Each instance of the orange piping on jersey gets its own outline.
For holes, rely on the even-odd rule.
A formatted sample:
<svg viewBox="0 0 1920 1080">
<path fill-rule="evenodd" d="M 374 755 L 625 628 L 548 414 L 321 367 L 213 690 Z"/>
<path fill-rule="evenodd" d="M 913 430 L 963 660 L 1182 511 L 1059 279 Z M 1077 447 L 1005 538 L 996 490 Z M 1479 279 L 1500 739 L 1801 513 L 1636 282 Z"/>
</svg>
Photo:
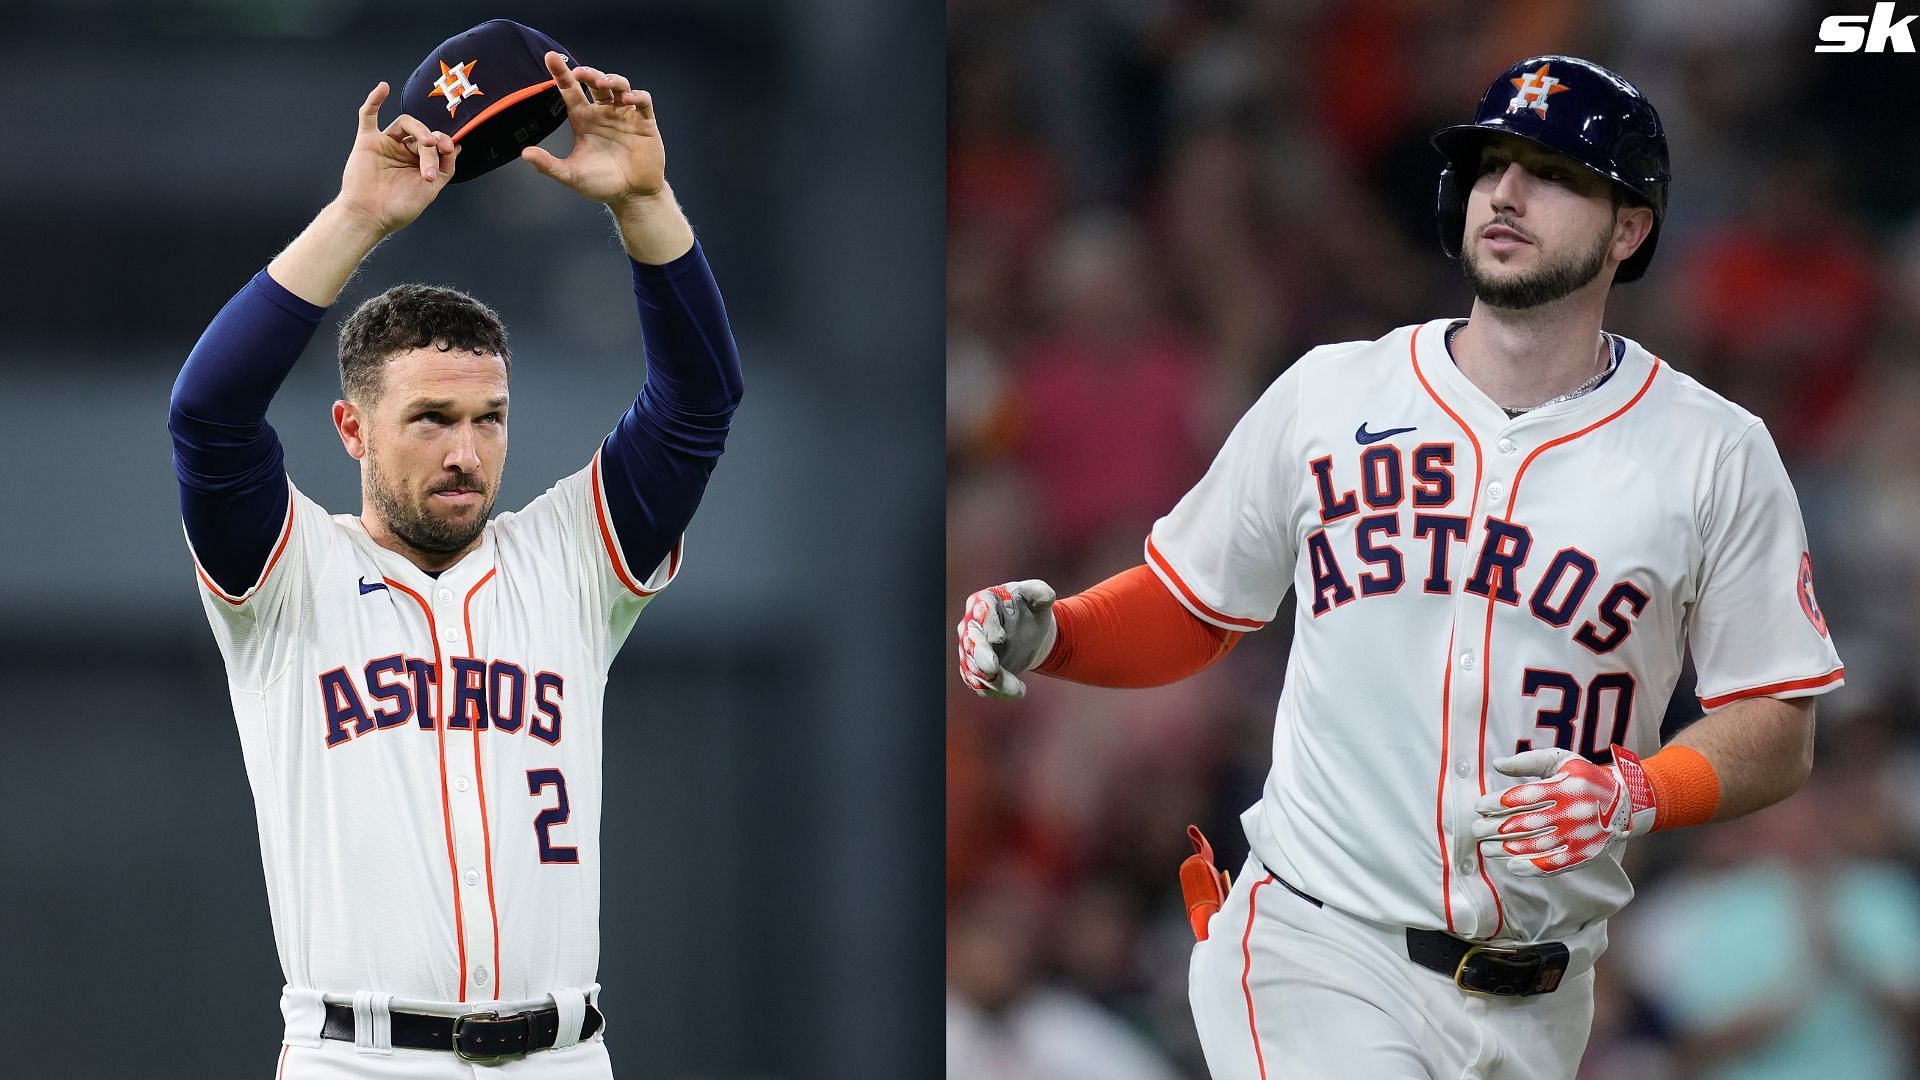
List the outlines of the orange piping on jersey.
<svg viewBox="0 0 1920 1080">
<path fill-rule="evenodd" d="M 1456 627 L 1450 626 L 1448 644 L 1443 666 L 1442 734 L 1439 777 L 1436 789 L 1436 833 L 1443 877 L 1443 908 L 1449 932 L 1455 928 L 1451 907 L 1451 885 L 1450 881 L 1452 857 L 1447 845 L 1444 823 L 1444 794 L 1446 783 L 1446 759 L 1449 752 L 1450 726 L 1451 674 L 1453 667 L 1453 653 Z"/>
<path fill-rule="evenodd" d="M 1265 622 L 1230 616 L 1219 612 L 1199 599 L 1158 549 L 1150 534 L 1145 544 L 1148 556 L 1176 587 L 1192 609 L 1205 617 L 1243 630 L 1257 630 L 1266 626 Z"/>
<path fill-rule="evenodd" d="M 1503 521 L 1512 525 L 1516 513 L 1520 488 L 1528 467 L 1546 450 L 1577 439 L 1619 418 L 1641 401 L 1660 371 L 1661 362 L 1657 356 L 1643 384 L 1630 400 L 1612 413 L 1585 427 L 1542 444 L 1527 455 L 1515 473 Z M 1486 724 L 1490 695 L 1490 682 L 1492 667 L 1490 649 L 1498 583 L 1491 582 L 1482 652 L 1483 686 L 1480 722 L 1480 760 L 1485 761 Z M 1499 895 L 1486 872 L 1484 856 L 1480 860 L 1482 877 L 1493 891 L 1497 909 L 1501 915 L 1492 936 L 1497 936 L 1505 923 Z M 1480 773 L 1481 794 L 1486 794 L 1484 765 Z"/>
<path fill-rule="evenodd" d="M 276 1080 L 284 1080 L 285 1062 L 290 1048 L 290 1044 L 283 1044 L 283 1048 L 276 1074 Z"/>
<path fill-rule="evenodd" d="M 1443 678 L 1442 737 L 1436 797 L 1436 835 L 1443 877 L 1443 907 L 1449 932 L 1455 928 L 1451 908 L 1451 879 L 1452 857 L 1447 844 L 1444 823 L 1444 797 L 1447 780 L 1447 758 L 1450 752 L 1451 676 L 1456 627 L 1450 626 Z M 1410 339 L 1409 356 L 1416 377 L 1429 396 L 1455 423 L 1473 446 L 1475 457 L 1474 481 L 1468 519 L 1468 535 L 1470 544 L 1472 522 L 1477 519 L 1477 504 L 1483 465 L 1483 451 L 1470 426 L 1435 392 L 1420 369 L 1417 356 L 1417 341 L 1421 327 L 1416 326 Z M 1501 903 L 1495 891 L 1496 910 Z"/>
<path fill-rule="evenodd" d="M 483 855 L 486 867 L 489 909 L 492 921 L 494 948 L 493 952 L 494 998 L 500 998 L 501 979 L 499 958 L 500 940 L 490 844 L 490 821 L 487 809 L 484 782 L 484 771 L 480 749 L 480 722 L 476 717 L 471 730 L 474 757 L 475 775 L 483 827 Z M 463 620 L 468 646 L 467 659 L 477 659 L 471 624 L 471 603 L 477 592 L 497 574 L 497 567 L 488 571 L 469 591 L 463 604 Z M 491 683 L 486 686 L 490 696 Z"/>
<path fill-rule="evenodd" d="M 383 576 L 383 582 L 411 597 L 421 608 L 426 617 L 435 652 L 436 694 L 440 718 L 435 725 L 444 831 L 448 855 L 460 973 L 458 1001 L 464 1003 L 466 999 L 467 963 L 465 954 L 464 925 L 460 899 L 460 885 L 452 831 L 447 786 L 444 742 L 448 716 L 445 706 L 446 679 L 436 624 L 430 606 L 418 593 L 392 578 Z"/>
<path fill-rule="evenodd" d="M 1491 633 L 1494 619 L 1493 600 L 1490 594 L 1488 611 L 1485 621 L 1481 655 L 1482 659 L 1483 679 L 1476 758 L 1476 772 L 1479 792 L 1483 797 L 1486 793 L 1485 767 L 1487 718 L 1491 691 L 1490 678 L 1492 665 L 1490 659 Z M 1484 854 L 1477 844 L 1475 848 L 1479 875 L 1492 894 L 1496 908 L 1496 925 L 1490 937 L 1497 937 L 1504 926 L 1504 904 L 1488 873 Z M 1491 592 L 1497 592 L 1501 580 L 1495 580 Z M 1515 487 L 1517 491 L 1518 478 L 1516 474 Z"/>
<path fill-rule="evenodd" d="M 1531 452 L 1523 461 L 1514 478 L 1514 497 L 1509 499 L 1507 512 L 1502 519 L 1511 525 L 1517 500 L 1518 489 L 1528 467 L 1541 454 L 1549 449 L 1581 437 L 1615 420 L 1639 403 L 1650 388 L 1660 369 L 1661 360 L 1655 355 L 1653 365 L 1641 387 L 1631 399 L 1614 412 L 1586 427 L 1546 442 Z"/>
<path fill-rule="evenodd" d="M 1824 675 L 1785 681 L 1700 699 L 1703 708 L 1712 709 L 1746 698 L 1771 695 L 1826 686 L 1842 679 L 1846 670 L 1841 666 Z"/>
<path fill-rule="evenodd" d="M 648 590 L 633 580 L 618 549 L 610 526 L 601 488 L 601 454 L 596 450 L 592 465 L 591 476 L 596 517 L 604 547 L 619 579 L 628 590 L 639 597 L 653 596 L 659 590 Z M 681 556 L 684 537 L 676 540 L 669 557 L 669 580 L 677 572 Z"/>
<path fill-rule="evenodd" d="M 1250 971 L 1251 967 L 1250 938 L 1254 924 L 1257 907 L 1257 895 L 1260 888 L 1277 880 L 1270 871 L 1265 878 L 1253 884 L 1249 894 L 1249 911 L 1246 929 L 1242 941 L 1243 961 L 1242 989 L 1247 1005 L 1249 1028 L 1261 1080 L 1266 1080 L 1267 1074 L 1264 1064 L 1264 1059 L 1254 1015 L 1254 1006 L 1250 988 Z"/>
<path fill-rule="evenodd" d="M 513 104 L 546 90 L 556 86 L 555 80 L 549 79 L 543 82 L 511 93 L 494 101 L 468 121 L 451 136 L 456 143 L 476 126 L 488 118 Z"/>
<path fill-rule="evenodd" d="M 204 585 L 221 600 L 235 607 L 244 605 L 247 598 L 264 585 L 285 549 L 290 539 L 293 521 L 294 501 L 290 490 L 287 511 L 278 542 L 259 578 L 240 598 L 231 597 L 215 583 L 200 565 L 197 558 L 189 546 L 195 565 L 196 572 Z"/>
</svg>

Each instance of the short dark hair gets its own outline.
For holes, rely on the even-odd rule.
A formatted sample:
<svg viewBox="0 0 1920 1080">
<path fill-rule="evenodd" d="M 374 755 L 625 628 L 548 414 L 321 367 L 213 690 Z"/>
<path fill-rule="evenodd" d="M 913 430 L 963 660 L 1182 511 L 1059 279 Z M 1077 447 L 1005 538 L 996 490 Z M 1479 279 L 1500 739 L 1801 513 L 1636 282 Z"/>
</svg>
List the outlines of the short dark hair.
<svg viewBox="0 0 1920 1080">
<path fill-rule="evenodd" d="M 497 355 L 510 370 L 508 334 L 497 314 L 478 300 L 451 288 L 401 283 L 363 302 L 340 327 L 338 348 L 342 390 L 347 399 L 366 406 L 381 394 L 384 363 L 399 353 L 432 346 L 444 352 L 458 349 Z"/>
</svg>

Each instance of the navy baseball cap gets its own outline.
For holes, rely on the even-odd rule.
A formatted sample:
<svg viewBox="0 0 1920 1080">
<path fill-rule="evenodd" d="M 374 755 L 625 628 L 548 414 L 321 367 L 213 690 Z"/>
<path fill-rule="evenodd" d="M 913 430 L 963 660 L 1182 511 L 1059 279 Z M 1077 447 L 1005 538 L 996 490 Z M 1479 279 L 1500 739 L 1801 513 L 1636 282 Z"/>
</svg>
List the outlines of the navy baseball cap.
<svg viewBox="0 0 1920 1080">
<path fill-rule="evenodd" d="M 572 65 L 578 63 L 565 47 L 539 31 L 510 20 L 498 19 L 484 22 L 441 43 L 407 79 L 401 95 L 402 109 L 432 129 L 450 133 L 461 150 L 451 183 L 469 181 L 519 157 L 521 149 L 539 143 L 560 125 L 566 114 L 565 103 L 543 59 L 547 51 L 559 52 Z"/>
</svg>

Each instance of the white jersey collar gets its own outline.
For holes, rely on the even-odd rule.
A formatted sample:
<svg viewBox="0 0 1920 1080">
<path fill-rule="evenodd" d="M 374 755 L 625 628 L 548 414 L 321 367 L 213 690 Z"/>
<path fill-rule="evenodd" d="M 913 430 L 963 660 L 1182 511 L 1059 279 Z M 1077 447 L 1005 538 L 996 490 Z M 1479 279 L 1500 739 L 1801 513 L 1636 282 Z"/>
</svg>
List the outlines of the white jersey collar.
<svg viewBox="0 0 1920 1080">
<path fill-rule="evenodd" d="M 348 532 L 356 544 L 374 559 L 384 577 L 401 583 L 424 595 L 430 590 L 444 588 L 462 596 L 496 567 L 493 521 L 489 521 L 483 531 L 480 544 L 455 564 L 434 577 L 419 568 L 404 556 L 377 543 L 357 516 L 340 514 L 339 519 L 350 526 Z"/>
<path fill-rule="evenodd" d="M 1621 363 L 1610 379 L 1594 390 L 1573 399 L 1544 406 L 1512 417 L 1460 371 L 1445 345 L 1446 329 L 1459 319 L 1448 317 L 1414 326 L 1410 349 L 1417 376 L 1440 405 L 1478 433 L 1499 436 L 1525 431 L 1531 441 L 1545 441 L 1572 433 L 1616 413 L 1643 395 L 1659 365 L 1659 360 L 1632 340 L 1622 337 L 1624 348 Z"/>
</svg>

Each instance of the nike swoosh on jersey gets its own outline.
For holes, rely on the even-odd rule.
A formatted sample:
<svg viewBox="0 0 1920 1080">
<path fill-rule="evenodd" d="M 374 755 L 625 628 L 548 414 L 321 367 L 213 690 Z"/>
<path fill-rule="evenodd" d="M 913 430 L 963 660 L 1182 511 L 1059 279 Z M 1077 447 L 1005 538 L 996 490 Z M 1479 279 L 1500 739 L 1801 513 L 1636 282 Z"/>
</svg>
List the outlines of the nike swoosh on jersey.
<svg viewBox="0 0 1920 1080">
<path fill-rule="evenodd" d="M 362 576 L 359 580 L 359 590 L 361 595 L 365 595 L 374 591 L 387 590 L 388 586 L 383 582 L 379 582 L 372 584 L 368 584 Z"/>
<path fill-rule="evenodd" d="M 1355 432 L 1355 441 L 1361 445 L 1368 445 L 1395 435 L 1415 431 L 1416 427 L 1405 427 L 1393 428 L 1378 432 L 1369 432 L 1364 421 Z"/>
</svg>

